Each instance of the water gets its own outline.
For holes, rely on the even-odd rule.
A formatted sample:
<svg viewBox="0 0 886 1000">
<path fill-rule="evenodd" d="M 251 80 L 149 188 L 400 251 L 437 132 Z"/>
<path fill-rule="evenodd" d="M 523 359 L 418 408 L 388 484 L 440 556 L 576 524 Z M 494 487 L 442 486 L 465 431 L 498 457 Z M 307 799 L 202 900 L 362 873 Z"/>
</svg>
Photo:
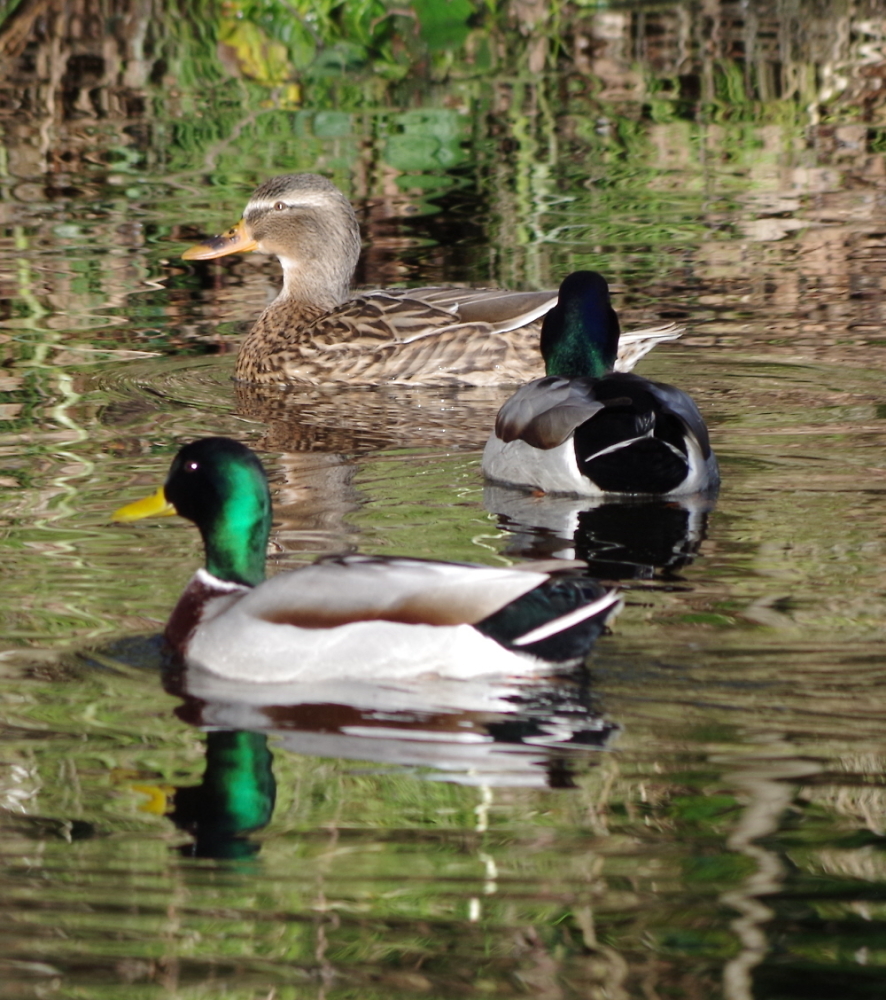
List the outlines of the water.
<svg viewBox="0 0 886 1000">
<path fill-rule="evenodd" d="M 549 29 L 475 28 L 473 62 L 410 93 L 311 79 L 303 107 L 256 81 L 225 79 L 187 48 L 189 26 L 126 9 L 130 22 L 78 7 L 94 34 L 38 17 L 3 73 L 0 328 L 5 360 L 0 382 L 0 545 L 0 996 L 113 998 L 492 997 L 875 997 L 883 994 L 884 609 L 884 161 L 878 68 L 886 24 L 875 5 L 808 13 L 800 25 L 790 4 L 717 4 L 585 10 L 560 22 L 561 60 L 530 80 L 514 65 L 484 77 L 481 47 L 492 37 L 528 51 Z M 277 171 L 321 168 L 353 197 L 367 238 L 359 284 L 454 282 L 549 288 L 576 267 L 597 267 L 610 278 L 625 327 L 676 318 L 688 332 L 642 361 L 641 373 L 689 389 L 709 421 L 724 484 L 714 508 L 664 504 L 595 507 L 484 486 L 478 455 L 506 389 L 237 392 L 229 381 L 239 335 L 277 287 L 277 264 L 253 256 L 190 269 L 178 257 L 190 240 L 234 223 L 252 185 Z M 581 674 L 533 684 L 327 685 L 259 691 L 164 671 L 156 634 L 201 555 L 195 529 L 178 518 L 111 526 L 110 511 L 156 487 L 182 441 L 228 433 L 261 450 L 275 491 L 272 572 L 333 551 L 396 553 L 498 564 L 527 557 L 583 558 L 625 590 L 625 608 Z M 113 61 L 123 24 L 144 26 L 148 55 Z M 180 75 L 174 87 L 153 61 L 161 50 Z"/>
</svg>

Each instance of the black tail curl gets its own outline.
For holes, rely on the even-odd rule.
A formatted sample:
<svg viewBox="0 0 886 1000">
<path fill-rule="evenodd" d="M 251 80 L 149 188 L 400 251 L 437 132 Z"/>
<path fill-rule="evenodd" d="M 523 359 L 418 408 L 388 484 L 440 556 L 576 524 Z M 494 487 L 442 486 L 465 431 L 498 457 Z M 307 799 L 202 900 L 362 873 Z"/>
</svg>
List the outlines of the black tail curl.
<svg viewBox="0 0 886 1000">
<path fill-rule="evenodd" d="M 534 631 L 548 625 L 556 628 L 556 621 L 605 596 L 609 589 L 589 578 L 571 577 L 567 579 L 554 577 L 479 622 L 474 627 L 506 648 L 514 652 L 526 653 L 552 663 L 577 663 L 584 659 L 605 627 L 606 622 L 618 605 L 617 601 L 608 602 L 598 611 L 571 624 L 564 622 L 563 628 L 537 641 L 527 643 L 519 641 Z"/>
</svg>

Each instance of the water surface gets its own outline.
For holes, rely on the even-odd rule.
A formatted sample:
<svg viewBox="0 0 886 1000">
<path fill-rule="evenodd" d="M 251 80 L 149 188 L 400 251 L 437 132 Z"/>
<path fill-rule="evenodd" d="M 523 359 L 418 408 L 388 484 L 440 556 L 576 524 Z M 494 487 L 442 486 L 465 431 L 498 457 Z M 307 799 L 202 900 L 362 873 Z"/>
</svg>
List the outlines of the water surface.
<svg viewBox="0 0 886 1000">
<path fill-rule="evenodd" d="M 422 88 L 336 88 L 309 76 L 301 100 L 260 80 L 205 72 L 200 88 L 187 83 L 187 36 L 137 18 L 85 36 L 65 21 L 30 20 L 24 43 L 5 35 L 0 263 L 2 580 L 0 584 L 0 997 L 29 997 L 727 997 L 880 996 L 883 971 L 884 658 L 884 262 L 882 13 L 866 3 L 798 17 L 789 4 L 684 4 L 567 10 L 554 47 L 549 23 L 503 36 L 545 72 L 514 63 L 484 76 L 481 49 L 500 28 L 481 24 L 447 77 L 435 59 Z M 324 171 L 354 198 L 367 240 L 357 279 L 362 286 L 443 282 L 553 288 L 569 270 L 591 266 L 606 273 L 626 327 L 676 318 L 687 333 L 645 359 L 639 371 L 690 390 L 708 419 L 724 477 L 717 504 L 598 507 L 484 486 L 478 456 L 506 389 L 237 392 L 229 380 L 239 336 L 277 287 L 277 264 L 250 256 L 192 268 L 178 258 L 190 240 L 234 223 L 252 186 L 277 171 Z M 260 450 L 274 487 L 273 572 L 332 551 L 396 553 L 498 564 L 527 557 L 580 557 L 625 589 L 625 608 L 581 674 L 542 683 L 240 690 L 205 677 L 164 673 L 156 633 L 201 556 L 196 531 L 180 519 L 110 526 L 112 509 L 157 487 L 181 442 L 206 434 L 230 434 Z M 111 58 L 123 23 L 145 26 L 145 58 Z M 180 58 L 177 90 L 154 60 Z"/>
</svg>

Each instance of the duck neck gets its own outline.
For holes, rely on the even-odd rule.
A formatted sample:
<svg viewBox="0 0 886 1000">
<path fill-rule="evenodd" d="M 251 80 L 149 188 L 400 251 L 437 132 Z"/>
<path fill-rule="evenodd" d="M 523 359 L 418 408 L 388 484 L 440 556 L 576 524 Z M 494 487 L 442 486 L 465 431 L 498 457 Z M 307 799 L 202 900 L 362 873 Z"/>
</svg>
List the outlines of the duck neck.
<svg viewBox="0 0 886 1000">
<path fill-rule="evenodd" d="M 235 490 L 214 515 L 199 525 L 205 548 L 205 568 L 212 575 L 226 582 L 254 586 L 265 578 L 265 559 L 271 524 L 270 498 L 266 486 L 263 492 L 247 492 L 245 487 L 254 483 L 250 476 L 242 493 Z M 246 469 L 242 474 L 249 477 Z"/>
<path fill-rule="evenodd" d="M 541 348 L 547 374 L 568 378 L 586 377 L 599 378 L 612 371 L 617 357 L 620 330 L 617 316 L 609 304 L 608 295 L 592 293 L 562 301 L 545 317 L 541 337 Z"/>
<path fill-rule="evenodd" d="M 326 261 L 321 258 L 312 259 L 310 267 L 305 267 L 299 260 L 292 260 L 280 255 L 279 260 L 283 270 L 283 286 L 270 308 L 282 304 L 296 303 L 319 314 L 328 312 L 345 302 L 350 297 L 350 285 L 356 263 L 352 267 L 337 260 Z"/>
<path fill-rule="evenodd" d="M 214 576 L 224 581 L 253 587 L 265 579 L 265 555 L 269 532 L 252 529 L 244 540 L 234 542 L 228 537 L 203 535 L 206 557 L 206 570 Z"/>
</svg>

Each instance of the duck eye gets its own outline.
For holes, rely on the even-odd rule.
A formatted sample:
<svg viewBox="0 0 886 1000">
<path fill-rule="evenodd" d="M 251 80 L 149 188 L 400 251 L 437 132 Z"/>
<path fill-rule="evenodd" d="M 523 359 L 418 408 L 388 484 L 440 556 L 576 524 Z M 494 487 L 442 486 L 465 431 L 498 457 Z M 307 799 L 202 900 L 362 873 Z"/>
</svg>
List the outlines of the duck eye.
<svg viewBox="0 0 886 1000">
<path fill-rule="evenodd" d="M 277 201 L 273 206 L 275 210 L 280 211 L 284 210 L 288 207 L 286 203 L 282 201 Z"/>
<path fill-rule="evenodd" d="M 199 468 L 199 463 L 195 461 L 191 461 L 185 464 L 185 471 L 190 472 L 196 472 Z"/>
</svg>

